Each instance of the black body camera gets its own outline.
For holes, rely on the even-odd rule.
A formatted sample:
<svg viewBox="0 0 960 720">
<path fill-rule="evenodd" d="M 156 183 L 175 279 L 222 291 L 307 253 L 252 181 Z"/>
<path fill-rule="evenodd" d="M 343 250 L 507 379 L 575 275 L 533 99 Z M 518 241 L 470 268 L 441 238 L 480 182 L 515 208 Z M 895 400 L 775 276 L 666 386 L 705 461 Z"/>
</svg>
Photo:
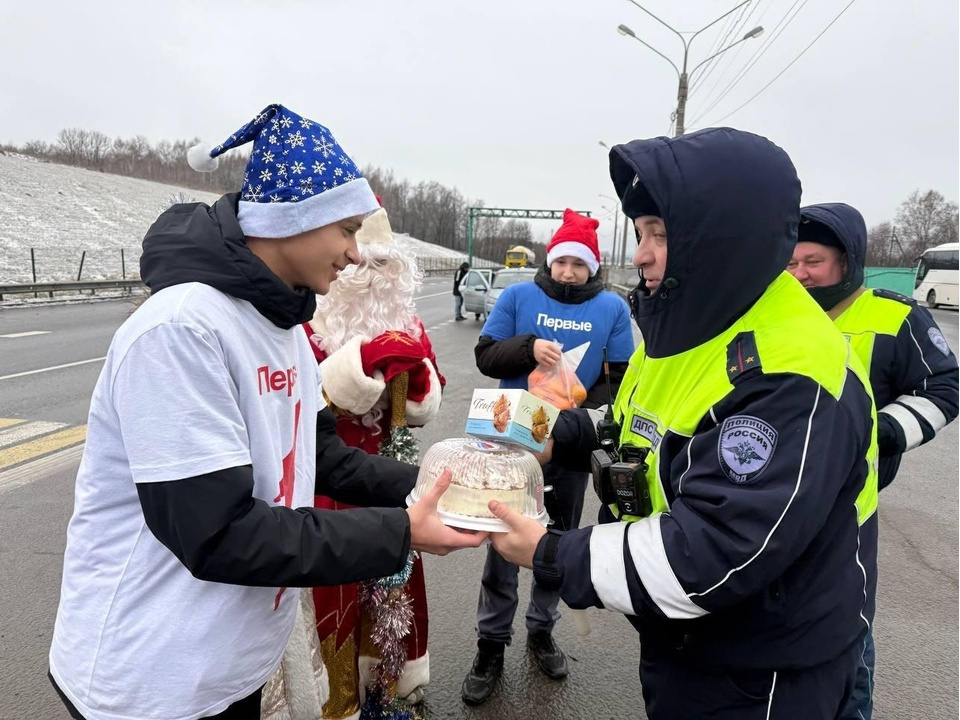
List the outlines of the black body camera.
<svg viewBox="0 0 960 720">
<path fill-rule="evenodd" d="M 632 446 L 621 446 L 620 451 L 620 461 L 612 464 L 609 469 L 610 483 L 621 515 L 645 517 L 653 513 L 652 503 L 646 477 L 648 466 L 645 459 L 649 449 Z"/>
<path fill-rule="evenodd" d="M 614 463 L 618 461 L 613 440 L 607 438 L 600 441 L 601 448 L 592 452 L 591 459 L 591 472 L 594 490 L 602 504 L 607 505 L 617 502 L 616 497 L 610 478 L 610 469 Z"/>
<path fill-rule="evenodd" d="M 613 401 L 606 347 L 603 351 L 603 370 L 606 377 L 608 396 L 608 403 L 605 415 L 595 426 L 600 448 L 591 453 L 591 472 L 595 492 L 604 505 L 616 503 L 620 514 L 644 517 L 652 514 L 652 503 L 645 476 L 648 468 L 645 460 L 650 448 L 625 445 L 619 448 L 620 426 L 613 418 Z"/>
<path fill-rule="evenodd" d="M 652 514 L 652 502 L 646 480 L 647 464 L 645 459 L 650 449 L 633 446 L 624 446 L 617 450 L 613 441 L 605 438 L 601 443 L 601 448 L 592 452 L 591 459 L 591 471 L 594 489 L 601 502 L 606 505 L 616 503 L 621 515 L 644 517 Z"/>
</svg>

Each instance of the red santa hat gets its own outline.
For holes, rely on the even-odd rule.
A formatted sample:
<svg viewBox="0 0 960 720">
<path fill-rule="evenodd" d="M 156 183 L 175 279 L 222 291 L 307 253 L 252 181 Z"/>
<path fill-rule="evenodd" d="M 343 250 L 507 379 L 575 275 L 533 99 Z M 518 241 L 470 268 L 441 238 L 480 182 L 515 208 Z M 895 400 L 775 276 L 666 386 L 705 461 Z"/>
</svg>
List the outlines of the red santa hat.
<svg viewBox="0 0 960 720">
<path fill-rule="evenodd" d="M 547 245 L 547 254 L 546 261 L 548 266 L 560 257 L 569 256 L 575 257 L 586 263 L 592 276 L 598 271 L 600 263 L 600 256 L 598 243 L 597 230 L 599 223 L 597 219 L 584 216 L 568 208 L 564 212 L 563 223 Z"/>
</svg>

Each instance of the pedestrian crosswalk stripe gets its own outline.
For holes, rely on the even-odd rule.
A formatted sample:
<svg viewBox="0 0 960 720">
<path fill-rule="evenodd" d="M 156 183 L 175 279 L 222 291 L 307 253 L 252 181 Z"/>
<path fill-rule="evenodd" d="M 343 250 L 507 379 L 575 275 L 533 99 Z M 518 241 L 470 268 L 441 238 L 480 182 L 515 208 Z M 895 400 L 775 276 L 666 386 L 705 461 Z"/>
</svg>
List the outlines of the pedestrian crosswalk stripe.
<svg viewBox="0 0 960 720">
<path fill-rule="evenodd" d="M 0 418 L 0 429 L 5 428 L 24 423 L 25 421 L 21 419 L 11 418 Z"/>
<path fill-rule="evenodd" d="M 66 423 L 38 421 L 20 424 L 0 431 L 0 448 L 8 447 L 67 427 Z"/>
<path fill-rule="evenodd" d="M 81 444 L 47 455 L 28 463 L 18 465 L 8 470 L 0 470 L 0 494 L 27 485 L 52 474 L 65 471 L 69 468 L 75 469 L 81 459 L 84 446 Z"/>
<path fill-rule="evenodd" d="M 0 470 L 18 464 L 41 457 L 83 442 L 86 437 L 87 425 L 80 425 L 55 432 L 24 443 L 19 444 L 0 451 Z"/>
</svg>

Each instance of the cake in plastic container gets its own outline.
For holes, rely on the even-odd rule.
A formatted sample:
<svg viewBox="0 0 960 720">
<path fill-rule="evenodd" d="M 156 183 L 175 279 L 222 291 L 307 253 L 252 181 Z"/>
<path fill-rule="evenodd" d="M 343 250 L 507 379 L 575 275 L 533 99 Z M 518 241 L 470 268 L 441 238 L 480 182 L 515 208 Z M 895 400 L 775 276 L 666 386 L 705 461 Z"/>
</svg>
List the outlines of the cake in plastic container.
<svg viewBox="0 0 960 720">
<path fill-rule="evenodd" d="M 495 531 L 506 531 L 507 527 L 488 510 L 490 500 L 498 500 L 519 513 L 546 523 L 547 516 L 543 504 L 544 480 L 540 465 L 531 453 L 516 446 L 495 443 L 475 438 L 464 437 L 443 440 L 430 447 L 424 455 L 417 481 L 407 502 L 416 502 L 432 487 L 446 468 L 452 471 L 452 483 L 439 500 L 438 511 L 445 524 L 468 529 Z"/>
</svg>

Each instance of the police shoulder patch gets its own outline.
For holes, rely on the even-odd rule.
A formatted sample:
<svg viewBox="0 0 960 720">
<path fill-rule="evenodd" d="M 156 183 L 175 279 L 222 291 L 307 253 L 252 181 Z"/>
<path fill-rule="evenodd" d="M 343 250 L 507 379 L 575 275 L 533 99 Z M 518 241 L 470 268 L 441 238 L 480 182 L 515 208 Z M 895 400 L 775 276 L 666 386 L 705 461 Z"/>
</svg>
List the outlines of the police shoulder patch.
<svg viewBox="0 0 960 720">
<path fill-rule="evenodd" d="M 721 425 L 717 449 L 720 466 L 730 481 L 739 485 L 749 484 L 757 480 L 769 464 L 775 452 L 778 436 L 777 431 L 768 423 L 758 418 L 747 415 L 736 415 L 725 419 Z"/>
<path fill-rule="evenodd" d="M 940 330 L 935 326 L 929 328 L 927 332 L 929 338 L 932 344 L 945 356 L 949 356 L 950 350 L 946 340 Z"/>
</svg>

